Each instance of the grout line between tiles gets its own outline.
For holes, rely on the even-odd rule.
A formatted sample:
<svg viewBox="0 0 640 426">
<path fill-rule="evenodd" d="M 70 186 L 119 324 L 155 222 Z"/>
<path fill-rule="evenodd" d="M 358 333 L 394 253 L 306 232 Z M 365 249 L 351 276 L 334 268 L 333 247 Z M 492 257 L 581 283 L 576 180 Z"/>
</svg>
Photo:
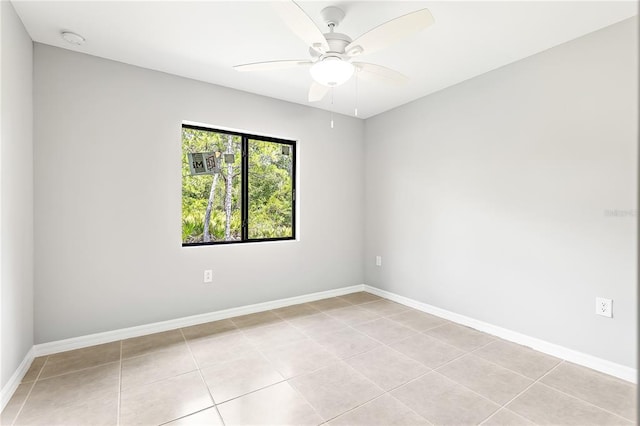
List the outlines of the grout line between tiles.
<svg viewBox="0 0 640 426">
<path fill-rule="evenodd" d="M 307 338 L 316 343 L 327 350 L 325 345 L 319 342 L 311 335 L 305 330 L 297 326 L 288 320 L 284 320 L 290 325 L 307 337 Z M 324 314 L 330 318 L 343 324 L 345 329 L 350 328 L 355 331 L 364 334 L 356 329 L 350 325 L 343 322 L 331 316 L 322 310 L 320 313 Z M 323 334 L 327 334 L 327 335 L 344 330 L 339 328 L 338 330 L 330 331 L 326 333 L 320 333 Z M 340 360 L 347 359 L 345 358 L 341 358 L 331 351 L 330 352 Z M 316 315 L 315 313 L 311 315 Z"/>
<path fill-rule="evenodd" d="M 320 311 L 328 316 L 345 324 L 346 328 L 350 328 L 354 331 L 363 335 L 377 342 L 384 347 L 386 347 L 418 363 L 428 369 L 426 372 L 406 382 L 386 391 L 384 389 L 382 394 L 362 403 L 357 406 L 338 415 L 326 420 L 325 424 L 336 418 L 354 410 L 386 394 L 393 397 L 390 392 L 409 383 L 419 379 L 422 377 L 435 371 L 435 370 L 408 356 L 396 350 L 388 344 L 373 337 L 356 328 L 359 325 L 375 321 L 395 315 L 403 313 L 402 311 L 387 315 L 381 315 L 377 318 L 354 325 L 348 324 L 332 316 L 326 311 Z M 447 345 L 463 351 L 462 354 L 450 360 L 446 363 L 438 367 L 439 368 L 464 356 L 471 352 L 457 347 L 434 337 L 437 340 Z M 353 369 L 346 361 L 347 360 L 364 354 L 379 348 L 381 346 L 376 346 L 365 351 L 342 358 L 337 358 L 341 361 L 344 362 Z M 396 321 L 393 321 L 411 330 L 416 332 L 416 334 L 425 334 L 421 331 L 418 331 Z M 368 381 L 379 387 L 376 383 L 372 382 L 367 376 L 354 369 L 359 374 Z M 492 343 L 496 340 L 493 339 L 492 340 L 474 349 L 475 350 L 479 349 Z M 308 337 L 315 341 L 312 337 L 308 335 L 305 331 L 296 327 L 299 330 Z M 410 410 L 422 418 L 425 418 L 420 415 L 407 406 Z M 436 328 L 447 324 L 443 323 L 431 328 Z M 402 339 L 392 343 L 394 343 L 412 338 L 411 337 L 407 337 L 407 339 Z M 481 397 L 488 400 L 487 398 L 474 392 Z M 408 312 L 412 308 L 407 308 Z M 361 305 L 352 305 L 356 307 Z M 370 304 L 374 302 L 366 302 Z M 431 337 L 428 334 L 427 337 Z M 295 327 L 292 323 L 291 325 Z M 450 380 L 452 379 L 446 378 Z M 456 383 L 458 382 L 452 381 Z M 403 403 L 403 405 L 407 405 Z"/>
<path fill-rule="evenodd" d="M 337 358 L 337 362 L 324 365 L 312 371 L 306 372 L 296 376 L 294 376 L 286 380 L 290 387 L 294 389 L 307 403 L 316 413 L 319 418 L 323 420 L 322 425 L 326 424 L 334 419 L 358 408 L 386 394 L 387 392 L 367 377 L 345 362 L 346 359 L 361 355 L 379 347 L 377 346 L 364 351 L 347 357 L 341 358 L 333 354 Z M 376 396 L 368 400 L 363 402 L 355 407 L 328 419 L 324 419 L 316 409 L 296 387 L 288 382 L 289 380 L 300 376 L 311 374 L 331 365 L 340 363 L 342 362 L 365 380 L 382 390 L 382 394 Z M 386 347 L 384 343 L 356 329 L 352 326 L 332 316 L 325 311 L 319 311 L 319 313 L 326 315 L 330 318 L 339 322 L 345 325 L 345 328 L 350 328 L 357 332 L 362 334 Z M 283 320 L 300 332 L 306 337 L 326 350 L 327 350 L 325 346 L 318 342 L 304 330 L 296 326 L 287 319 L 283 318 Z M 271 361 L 258 349 L 269 362 Z M 381 319 L 382 317 L 371 320 L 374 321 Z M 355 303 L 348 307 L 357 306 Z M 315 313 L 308 316 L 316 315 Z"/>
<path fill-rule="evenodd" d="M 223 401 L 218 404 L 216 404 L 216 408 L 218 405 L 222 405 L 240 398 L 257 392 L 282 383 L 287 382 L 287 381 L 288 380 L 285 379 L 266 385 L 259 388 L 234 397 Z M 207 407 L 210 408 L 212 407 Z"/>
<path fill-rule="evenodd" d="M 425 332 L 421 332 L 421 333 L 440 342 L 445 343 L 458 349 L 464 351 L 468 353 L 475 351 L 497 341 L 497 339 L 490 335 L 486 333 L 458 324 L 450 322 L 451 324 L 471 329 L 474 332 L 482 334 L 487 336 L 491 339 L 490 341 L 470 350 L 464 349 L 449 342 L 437 336 L 432 335 L 427 333 L 428 331 L 445 326 L 450 324 L 442 324 L 424 331 Z"/>
<path fill-rule="evenodd" d="M 270 349 L 294 344 L 300 341 L 294 341 L 269 346 L 250 344 L 284 379 L 225 401 L 225 403 L 276 385 L 287 382 L 313 410 L 325 424 L 337 418 L 345 415 L 383 396 L 388 395 L 401 403 L 418 416 L 423 417 L 391 394 L 395 390 L 435 372 L 450 381 L 467 389 L 473 393 L 499 407 L 480 423 L 484 424 L 502 410 L 507 410 L 523 418 L 530 420 L 525 416 L 507 408 L 508 405 L 521 396 L 537 383 L 579 401 L 615 416 L 623 420 L 633 422 L 632 420 L 571 394 L 540 381 L 567 361 L 559 358 L 559 362 L 535 380 L 509 368 L 477 355 L 477 351 L 501 340 L 487 334 L 492 340 L 471 350 L 466 350 L 425 332 L 449 324 L 457 324 L 447 320 L 443 323 L 424 330 L 417 330 L 401 322 L 395 320 L 391 317 L 415 310 L 401 304 L 406 310 L 389 314 L 381 314 L 377 311 L 363 308 L 364 305 L 387 300 L 383 298 L 358 304 L 346 301 L 349 305 L 337 309 L 358 308 L 377 315 L 377 317 L 357 324 L 349 324 L 330 314 L 336 309 L 320 310 L 311 306 L 317 312 L 286 318 L 271 310 L 273 314 L 279 321 L 262 326 L 239 327 L 230 317 L 231 322 L 247 341 L 247 330 L 279 324 L 289 324 L 308 339 L 334 355 L 338 361 L 326 364 L 312 370 L 303 372 L 287 379 L 264 353 Z M 384 347 L 388 348 L 411 360 L 416 362 L 428 369 L 426 372 L 389 390 L 382 389 L 383 393 L 364 402 L 327 420 L 323 419 L 315 408 L 296 387 L 292 385 L 289 381 L 298 377 L 314 373 L 333 364 L 344 363 L 365 379 L 380 388 L 377 384 L 362 373 L 350 365 L 347 361 L 364 354 Z M 503 404 L 497 403 L 438 371 L 440 369 L 468 355 L 472 355 L 533 382 Z M 401 339 L 388 344 L 379 340 L 356 328 L 364 324 L 384 319 L 388 319 L 404 327 L 462 351 L 462 354 L 433 369 L 392 347 L 391 345 L 412 338 Z M 310 334 L 292 323 L 292 319 L 321 314 L 342 324 L 345 327 L 319 334 L 329 336 L 337 332 L 350 329 L 380 344 L 366 350 L 344 357 L 340 357 L 323 344 L 316 340 L 317 333 Z M 41 376 L 50 358 L 48 355 L 29 389 L 10 425 L 15 425 L 34 389 L 38 381 L 62 376 L 68 374 L 83 371 L 110 364 L 106 363 L 41 379 Z M 218 415 L 224 426 L 224 421 L 207 383 L 204 378 L 199 364 L 182 329 L 178 328 L 212 401 Z M 123 344 L 120 340 L 120 363 L 117 412 L 117 424 L 120 425 L 121 398 L 122 388 Z M 187 417 L 196 413 L 191 413 L 182 417 Z M 210 406 L 196 412 L 207 410 Z M 477 330 L 471 329 L 479 333 L 486 334 Z M 428 314 L 440 318 L 436 315 Z"/>
<path fill-rule="evenodd" d="M 286 382 L 289 386 L 291 388 L 302 398 L 302 400 L 306 402 L 316 414 L 322 421 L 320 424 L 324 424 L 328 422 L 328 420 L 325 420 L 323 416 L 320 415 L 320 414 L 314 406 L 301 392 L 301 391 L 297 389 L 294 385 L 288 382 L 288 379 Z"/>
<path fill-rule="evenodd" d="M 386 343 L 375 338 L 356 328 L 357 326 L 382 319 L 388 317 L 382 316 L 381 317 L 368 321 L 352 325 L 344 323 L 347 328 L 351 328 L 352 330 L 361 334 L 403 355 L 409 359 L 415 361 L 424 366 L 424 364 L 401 352 L 391 346 L 391 344 L 396 344 L 403 341 L 408 340 L 413 338 L 415 336 L 411 336 L 392 342 L 390 344 Z M 340 359 L 345 360 L 350 359 L 364 354 L 379 348 L 376 346 L 365 351 L 342 358 Z M 423 331 L 419 331 L 405 325 L 406 324 L 398 323 L 401 325 L 415 332 L 415 334 L 424 334 Z M 457 349 L 462 350 L 462 349 L 443 341 L 435 339 L 447 345 Z M 427 368 L 432 369 L 431 367 L 425 366 Z M 440 325 L 436 326 L 431 328 L 439 327 Z M 340 321 L 339 319 L 335 318 L 336 320 Z M 393 315 L 398 315 L 396 314 L 390 314 Z M 486 345 L 480 346 L 482 347 Z"/>
<path fill-rule="evenodd" d="M 506 408 L 509 404 L 522 395 L 543 378 L 549 374 L 561 365 L 565 361 L 563 360 L 552 368 L 518 393 L 512 398 L 503 404 L 502 404 L 500 408 L 494 412 L 480 423 L 481 424 L 487 421 L 503 408 Z M 526 419 L 533 422 L 533 420 L 519 413 L 515 413 Z"/>
<path fill-rule="evenodd" d="M 561 365 L 567 361 L 557 357 L 560 361 L 548 371 L 537 379 L 533 379 L 499 364 L 493 362 L 489 360 L 484 359 L 489 362 L 505 369 L 533 381 L 534 382 L 529 385 L 521 392 L 502 406 L 502 408 L 506 408 L 506 406 L 535 384 L 540 382 L 540 384 L 564 394 L 574 399 L 587 403 L 587 404 L 613 415 L 624 420 L 634 423 L 634 421 L 618 414 L 612 412 L 606 409 L 595 404 L 585 400 L 577 396 L 570 394 L 545 383 L 541 382 L 542 379 Z M 468 355 L 492 343 L 499 341 L 498 338 L 494 338 L 494 336 L 489 335 L 492 339 L 492 341 L 486 344 L 467 352 Z M 450 344 L 426 333 L 426 329 L 423 333 L 430 337 L 434 338 L 444 343 Z M 501 410 L 497 410 L 481 423 L 487 422 L 486 421 Z M 467 327 L 460 324 L 446 320 L 450 323 L 464 327 Z M 487 334 L 478 330 L 471 328 L 472 330 L 480 333 Z M 447 324 L 446 323 L 440 325 L 432 328 L 436 328 Z M 540 352 L 534 349 L 528 348 L 536 352 Z M 438 369 L 442 367 L 447 364 L 442 364 L 444 365 L 438 367 Z M 455 359 L 447 363 L 455 361 Z M 437 315 L 429 314 L 432 315 L 437 317 Z M 383 300 L 389 300 L 384 298 L 383 298 Z M 458 347 L 453 345 L 451 346 Z M 485 358 L 479 357 L 483 359 Z"/>
<path fill-rule="evenodd" d="M 117 426 L 121 425 L 120 424 L 121 399 L 122 387 L 122 372 L 123 362 L 122 357 L 123 347 L 123 343 L 121 339 L 120 344 L 120 362 L 119 375 L 118 388 L 117 411 L 117 418 L 116 422 Z"/>
<path fill-rule="evenodd" d="M 200 366 L 197 361 L 183 332 L 182 328 L 178 329 L 189 352 L 196 367 L 196 371 L 197 371 L 208 393 L 214 408 L 215 408 L 218 415 L 222 422 L 223 426 L 225 425 L 224 419 L 223 419 L 221 414 L 218 409 L 216 402 L 206 381 L 203 376 L 201 371 Z M 207 407 L 202 410 L 211 408 L 212 407 Z M 193 412 L 188 415 L 194 414 Z M 172 421 L 177 419 L 173 419 Z"/>
<path fill-rule="evenodd" d="M 515 399 L 522 394 L 541 379 L 555 369 L 564 361 L 562 360 L 552 368 L 536 380 L 534 380 L 529 377 L 524 376 L 514 371 L 495 363 L 491 363 L 533 381 L 525 388 L 504 404 L 500 404 L 489 399 L 463 384 L 456 381 L 437 371 L 439 369 L 463 357 L 481 349 L 497 341 L 495 339 L 458 357 L 438 367 L 433 370 L 442 376 L 467 389 L 487 400 L 501 407 L 496 410 L 491 415 L 481 422 L 481 424 L 487 421 L 503 408 L 504 408 Z"/>
<path fill-rule="evenodd" d="M 453 379 L 435 370 L 433 372 L 450 381 L 456 384 L 457 385 L 462 387 L 494 405 L 498 406 L 498 409 L 491 414 L 492 415 L 496 413 L 498 411 L 503 408 L 503 405 L 490 399 L 486 396 L 483 395 L 461 383 L 460 383 Z"/>
<path fill-rule="evenodd" d="M 35 385 L 38 381 L 49 359 L 49 356 L 47 356 L 44 363 L 41 368 L 33 382 L 32 381 L 31 386 L 28 392 L 20 406 L 18 410 L 10 424 L 10 425 L 14 425 L 22 411 L 35 386 Z"/>
<path fill-rule="evenodd" d="M 532 423 L 532 424 L 536 424 L 529 419 L 522 415 L 517 413 L 514 411 L 510 409 L 505 406 L 501 406 L 500 408 L 495 411 L 486 418 L 479 423 L 478 426 L 482 426 L 486 424 L 486 422 L 490 420 L 492 418 L 498 413 L 502 411 L 507 411 L 511 413 L 515 416 L 520 417 Z"/>
<path fill-rule="evenodd" d="M 552 371 L 566 361 L 558 358 L 560 361 L 544 374 L 537 379 L 526 376 L 521 373 L 482 357 L 478 357 L 481 359 L 506 370 L 524 378 L 532 381 L 532 383 L 505 404 L 500 407 L 503 408 L 508 404 L 535 384 Z M 499 340 L 492 337 L 491 341 L 483 345 L 473 349 L 433 369 L 432 370 L 479 395 L 495 404 L 499 404 L 476 392 L 464 385 L 454 380 L 439 372 L 438 370 L 464 356 L 469 355 L 478 356 L 473 353 Z M 592 406 L 622 419 L 633 422 L 634 421 L 583 399 L 579 397 L 560 390 L 550 385 L 541 382 L 539 383 L 575 399 L 582 401 Z M 420 332 L 443 343 L 461 350 L 463 349 L 449 343 L 434 336 Z M 482 422 L 485 422 L 495 415 L 500 409 L 493 413 L 486 419 Z M 431 328 L 437 328 L 446 324 L 442 324 Z M 417 377 L 411 381 L 416 380 L 421 377 Z M 487 334 L 479 331 L 474 330 L 480 333 Z M 534 349 L 530 349 L 536 352 Z"/>
<path fill-rule="evenodd" d="M 390 346 L 382 341 L 377 339 L 361 330 L 360 331 L 357 327 L 383 319 L 390 319 L 389 316 L 400 314 L 407 311 L 398 312 L 386 315 L 383 315 L 375 311 L 369 311 L 365 309 L 365 311 L 373 313 L 380 316 L 370 320 L 355 324 L 349 324 L 337 318 L 332 316 L 330 313 L 323 311 L 324 314 L 344 324 L 348 328 L 350 328 L 355 331 L 362 334 L 371 339 L 383 345 Z M 413 329 L 407 326 L 396 321 L 394 322 L 418 334 L 422 332 Z M 360 307 L 367 304 L 372 303 L 379 302 L 377 301 L 368 302 L 357 305 L 349 306 L 352 307 Z M 362 354 L 360 353 L 344 358 L 345 359 Z M 370 350 L 375 349 L 373 348 L 361 353 L 367 352 Z M 400 339 L 397 341 L 405 340 L 407 339 Z M 344 308 L 339 308 L 335 310 L 343 309 Z M 412 308 L 407 308 L 408 311 Z M 406 338 L 408 339 L 412 337 L 411 336 Z"/>
<path fill-rule="evenodd" d="M 418 380 L 427 375 L 432 373 L 436 373 L 448 380 L 469 390 L 477 395 L 482 398 L 494 404 L 499 405 L 493 401 L 469 388 L 448 377 L 437 371 L 437 369 L 441 368 L 471 353 L 471 350 L 460 355 L 433 369 L 421 363 L 420 364 L 424 366 L 430 370 L 413 379 L 395 387 L 386 392 L 392 397 L 391 392 L 395 390 L 408 384 Z M 486 346 L 494 342 L 491 341 L 473 350 L 476 350 Z M 422 416 L 416 412 L 419 416 L 431 423 L 429 419 Z M 461 350 L 463 349 L 458 348 L 445 342 L 441 342 Z M 402 403 L 410 409 L 407 405 Z M 497 411 L 495 412 L 499 411 L 500 407 Z"/>
<path fill-rule="evenodd" d="M 406 355 L 394 348 L 369 336 L 366 336 L 378 342 L 383 346 L 385 346 L 395 352 L 409 359 L 431 370 L 431 369 L 418 361 Z M 376 346 L 365 351 L 354 354 L 341 359 L 345 362 L 352 359 L 366 354 L 375 350 L 380 349 L 380 346 Z"/>
<path fill-rule="evenodd" d="M 625 417 L 610 411 L 593 403 L 592 403 L 574 395 L 573 395 L 542 382 L 539 383 L 539 384 L 548 388 L 563 394 L 573 399 L 580 401 L 598 409 L 606 412 L 617 417 L 630 422 L 634 424 L 634 421 Z"/>
<path fill-rule="evenodd" d="M 348 359 L 358 356 L 376 349 L 380 346 L 374 347 L 358 353 L 342 358 L 339 357 L 327 349 L 326 346 L 317 341 L 303 329 L 296 326 L 288 319 L 283 318 L 283 320 L 300 332 L 309 340 L 328 352 L 335 356 L 337 361 L 320 366 L 316 369 L 304 372 L 284 379 L 287 381 L 304 375 L 311 374 L 328 366 L 339 363 L 340 361 L 344 362 Z M 299 316 L 297 318 L 316 315 L 321 313 L 328 316 L 332 319 L 338 321 L 344 325 L 345 329 L 350 328 L 383 345 L 385 344 L 371 337 L 338 319 L 323 311 L 319 311 L 316 313 Z M 259 348 L 255 348 L 270 362 L 271 360 Z M 291 344 L 295 344 L 297 342 L 291 342 L 277 347 L 283 347 Z M 344 308 L 356 306 L 358 305 L 351 305 Z M 278 372 L 280 372 L 276 367 L 272 365 Z M 383 317 L 381 317 L 373 320 L 374 321 Z M 334 333 L 332 332 L 328 332 L 327 334 Z"/>
<path fill-rule="evenodd" d="M 341 416 L 358 409 L 359 408 L 383 396 L 388 393 L 381 388 L 356 370 L 354 369 L 357 373 L 361 375 L 367 380 L 383 391 L 382 393 L 365 401 L 350 409 L 330 418 L 324 421 L 327 423 Z"/>
<path fill-rule="evenodd" d="M 216 402 L 201 372 L 201 368 L 192 352 L 190 347 L 186 338 L 183 333 L 183 337 L 187 343 L 187 345 L 194 361 L 196 363 L 197 369 L 207 388 L 214 405 L 217 409 L 217 406 L 234 400 L 239 398 L 256 392 L 267 388 L 274 385 L 282 383 L 288 381 L 282 375 L 276 368 L 272 366 L 281 376 L 282 380 L 273 383 L 245 393 L 223 401 L 219 403 Z M 226 361 L 209 365 L 205 367 L 205 369 L 213 367 L 218 366 L 224 365 L 236 361 L 234 360 L 228 360 Z M 262 356 L 268 363 L 269 361 L 260 350 L 257 346 L 251 344 L 252 348 Z M 236 329 L 244 335 L 242 328 Z M 221 418 L 222 418 L 221 413 L 217 410 Z"/>
<path fill-rule="evenodd" d="M 372 398 L 352 408 L 337 415 L 326 420 L 325 423 L 328 423 L 336 419 L 354 411 L 365 405 L 378 399 L 386 395 L 388 393 L 383 391 L 383 393 Z"/>
<path fill-rule="evenodd" d="M 472 351 L 466 351 L 458 347 L 438 339 L 442 344 L 443 343 L 463 351 L 464 353 L 446 362 L 445 363 L 434 368 L 431 370 L 435 371 L 452 363 L 465 356 L 469 355 Z M 473 350 L 474 351 L 478 349 L 480 349 L 494 342 L 492 341 L 487 343 L 486 343 Z M 442 375 L 445 377 L 447 376 Z"/>
<path fill-rule="evenodd" d="M 549 370 L 537 379 L 530 378 L 508 368 L 492 362 L 493 361 L 485 360 L 491 363 L 529 379 L 534 381 L 514 397 L 505 403 L 502 407 L 505 408 L 510 403 L 530 388 L 537 383 L 567 396 L 585 403 L 591 406 L 627 421 L 634 422 L 634 421 L 598 405 L 566 392 L 553 386 L 540 381 L 545 377 L 561 365 L 568 361 L 560 359 L 560 361 Z M 484 420 L 485 421 L 489 420 L 495 413 L 493 413 L 490 417 Z M 523 417 L 525 417 L 519 413 L 515 413 Z"/>
<path fill-rule="evenodd" d="M 253 393 L 266 388 L 277 385 L 284 382 L 300 396 L 316 414 L 321 420 L 325 419 L 320 415 L 316 409 L 302 394 L 298 389 L 289 382 L 290 378 L 285 378 L 283 374 L 274 366 L 272 362 L 263 352 L 261 348 L 256 345 L 253 345 L 255 350 L 267 361 L 272 368 L 280 374 L 283 380 L 276 383 L 271 384 L 261 388 L 236 397 L 229 400 L 225 401 L 225 403 L 233 400 Z M 282 319 L 285 323 L 293 327 L 300 332 L 307 338 L 313 341 L 304 331 L 299 329 L 291 324 L 287 319 L 283 318 L 278 315 L 273 313 L 278 317 Z M 246 335 L 241 327 L 240 330 L 246 337 Z M 295 341 L 288 344 L 296 343 Z"/>
<path fill-rule="evenodd" d="M 392 395 L 389 390 L 386 394 L 387 395 L 395 400 L 404 406 L 410 411 L 415 414 L 420 418 L 425 420 L 429 425 L 435 425 L 431 421 L 427 419 L 423 416 L 418 413 L 410 407 L 400 400 L 393 395 Z M 398 388 L 393 388 L 396 389 Z"/>
<path fill-rule="evenodd" d="M 287 308 L 291 306 L 298 306 L 299 305 L 290 305 L 290 306 L 276 309 L 270 311 L 273 313 L 281 319 L 285 321 L 292 317 L 288 317 L 290 318 L 285 317 L 277 312 L 279 310 Z M 315 311 L 314 313 L 298 315 L 299 316 L 292 316 L 294 317 L 307 316 L 314 315 L 318 314 L 322 312 L 317 309 L 312 307 L 313 306 L 309 306 L 309 308 Z M 306 303 L 301 304 L 304 305 L 308 303 Z"/>
<path fill-rule="evenodd" d="M 157 426 L 162 426 L 167 425 L 178 420 L 184 419 L 191 416 L 202 412 L 211 408 L 213 407 L 207 407 L 205 408 L 204 408 L 195 412 L 187 414 L 183 416 L 179 417 L 175 419 L 170 420 L 166 422 L 161 423 Z"/>
<path fill-rule="evenodd" d="M 152 385 L 174 378 L 189 374 L 197 371 L 197 368 L 192 369 L 194 370 L 185 371 L 177 373 L 171 376 L 158 378 L 153 379 L 142 383 L 136 384 L 131 386 L 126 389 L 127 391 L 147 386 Z"/>
<path fill-rule="evenodd" d="M 119 362 L 120 361 L 108 361 L 110 362 L 106 362 L 94 365 L 89 367 L 83 368 L 77 370 L 69 371 L 64 373 L 46 377 L 41 379 L 40 379 L 38 375 L 38 380 L 47 380 L 71 374 L 82 372 L 93 369 L 102 367 Z"/>
<path fill-rule="evenodd" d="M 373 337 L 356 328 L 359 325 L 376 321 L 388 317 L 386 316 L 380 316 L 371 320 L 356 324 L 348 324 L 333 316 L 326 311 L 320 311 L 331 318 L 343 323 L 346 327 L 371 339 L 379 343 L 381 346 L 376 346 L 367 350 L 342 358 L 337 357 L 339 361 L 343 362 L 358 374 L 378 388 L 382 389 L 383 393 L 364 402 L 346 411 L 326 420 L 321 424 L 325 424 L 337 418 L 355 410 L 385 395 L 388 395 L 397 400 L 390 392 L 424 376 L 434 371 L 433 370 L 416 360 L 396 350 L 388 344 Z M 372 351 L 378 349 L 382 346 L 388 348 L 409 359 L 418 363 L 428 369 L 426 372 L 408 381 L 388 390 L 383 389 L 370 379 L 347 363 L 346 361 Z M 400 401 L 400 403 L 406 407 L 412 412 L 431 423 L 426 419 L 405 404 Z M 411 330 L 416 332 L 416 334 L 422 333 L 396 321 L 399 324 Z M 303 330 L 296 327 L 299 330 L 313 341 L 316 341 Z M 314 372 L 330 365 L 329 364 L 314 370 Z M 300 375 L 310 374 L 313 372 L 308 372 Z M 325 346 L 317 342 L 320 346 L 324 347 Z M 367 302 L 362 304 L 373 303 L 374 302 Z M 359 305 L 354 305 L 352 307 L 361 306 Z M 315 411 L 315 407 L 309 403 L 314 409 Z M 397 313 L 389 315 L 397 315 Z M 295 327 L 292 323 L 291 325 Z M 411 337 L 406 338 L 410 339 Z"/>
<path fill-rule="evenodd" d="M 290 377 L 285 377 L 285 375 L 274 365 L 272 361 L 260 348 L 256 348 L 256 349 L 284 379 L 286 381 L 299 377 L 304 375 L 311 374 L 334 363 L 333 361 L 326 364 L 321 365 L 318 367 L 311 370 L 296 374 Z M 310 338 L 308 338 L 309 341 L 317 345 L 322 349 L 328 352 L 332 355 L 336 356 L 332 354 L 321 345 Z M 302 342 L 303 340 L 299 341 L 296 341 L 277 347 L 280 348 Z M 340 358 L 336 357 L 339 362 Z"/>
<path fill-rule="evenodd" d="M 475 349 L 467 353 L 468 355 L 472 355 L 482 360 L 508 371 L 528 380 L 530 380 L 534 382 L 538 380 L 528 376 L 526 376 L 519 372 L 511 369 L 498 363 L 492 361 L 484 358 L 475 354 L 475 352 L 495 342 L 490 342 L 490 343 L 481 347 Z M 560 360 L 561 361 L 556 364 L 549 370 L 553 369 L 564 360 Z"/>
<path fill-rule="evenodd" d="M 502 365 L 474 354 L 477 351 L 491 344 L 496 342 L 498 340 L 495 340 L 480 347 L 476 348 L 468 352 L 464 355 L 472 355 L 477 357 L 482 360 L 506 370 L 517 375 L 521 377 L 532 381 L 533 382 L 524 389 L 526 390 L 532 386 L 544 377 L 549 373 L 554 370 L 561 364 L 566 361 L 558 358 L 559 362 L 557 363 L 549 370 L 537 379 L 532 378 Z M 634 421 L 618 414 L 612 412 L 606 409 L 595 404 L 585 400 L 577 396 L 568 393 L 556 388 L 557 387 L 540 382 L 541 384 L 558 391 L 566 395 L 584 402 L 589 404 L 601 410 L 609 413 L 626 420 L 633 422 Z M 455 359 L 434 369 L 436 371 L 443 367 L 451 362 L 455 361 Z M 506 404 L 510 403 L 513 399 L 507 402 L 502 408 L 506 408 Z M 485 421 L 492 417 L 495 413 L 485 420 Z M 534 351 L 534 349 L 530 349 Z M 521 393 L 525 391 L 523 390 Z"/>
<path fill-rule="evenodd" d="M 348 410 L 332 418 L 328 419 L 325 423 L 327 423 L 333 420 L 357 409 L 369 403 L 386 395 L 398 401 L 409 410 L 417 415 L 421 418 L 426 420 L 429 424 L 433 424 L 427 419 L 413 410 L 413 409 L 392 395 L 391 392 L 410 383 L 423 377 L 433 372 L 433 370 L 425 366 L 430 370 L 406 382 L 387 390 L 382 389 L 383 393 Z M 380 388 L 380 387 L 357 370 L 355 371 L 359 373 L 372 383 Z"/>
</svg>

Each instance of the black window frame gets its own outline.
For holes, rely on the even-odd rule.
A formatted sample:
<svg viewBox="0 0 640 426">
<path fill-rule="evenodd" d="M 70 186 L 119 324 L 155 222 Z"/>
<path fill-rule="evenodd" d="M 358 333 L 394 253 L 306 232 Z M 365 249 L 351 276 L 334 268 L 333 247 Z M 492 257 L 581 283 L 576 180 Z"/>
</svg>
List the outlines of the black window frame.
<svg viewBox="0 0 640 426">
<path fill-rule="evenodd" d="M 296 240 L 296 191 L 297 161 L 296 141 L 235 131 L 219 129 L 183 123 L 181 129 L 186 128 L 201 131 L 205 131 L 241 137 L 241 150 L 242 154 L 241 169 L 241 239 L 232 241 L 217 241 L 194 243 L 186 243 L 182 242 L 182 247 L 207 246 L 215 245 L 238 244 L 261 242 L 283 241 Z M 248 237 L 249 223 L 249 199 L 248 195 L 249 181 L 249 161 L 248 154 L 249 140 L 255 140 L 276 143 L 290 146 L 292 159 L 292 232 L 290 237 L 262 238 L 255 238 L 251 239 Z M 181 140 L 181 152 L 182 150 L 182 138 Z"/>
</svg>

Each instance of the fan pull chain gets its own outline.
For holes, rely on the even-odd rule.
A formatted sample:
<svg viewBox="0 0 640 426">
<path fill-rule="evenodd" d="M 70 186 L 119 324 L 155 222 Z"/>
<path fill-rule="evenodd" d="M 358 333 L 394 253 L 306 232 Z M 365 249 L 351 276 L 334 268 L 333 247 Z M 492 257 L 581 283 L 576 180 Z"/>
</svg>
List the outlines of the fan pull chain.
<svg viewBox="0 0 640 426">
<path fill-rule="evenodd" d="M 331 118 L 330 125 L 333 130 L 334 126 L 334 114 L 333 110 L 334 98 L 334 89 L 332 86 L 331 91 L 331 109 L 332 107 L 331 114 Z"/>
<path fill-rule="evenodd" d="M 355 111 L 354 111 L 356 118 L 358 115 L 358 70 L 356 67 L 355 80 Z"/>
</svg>

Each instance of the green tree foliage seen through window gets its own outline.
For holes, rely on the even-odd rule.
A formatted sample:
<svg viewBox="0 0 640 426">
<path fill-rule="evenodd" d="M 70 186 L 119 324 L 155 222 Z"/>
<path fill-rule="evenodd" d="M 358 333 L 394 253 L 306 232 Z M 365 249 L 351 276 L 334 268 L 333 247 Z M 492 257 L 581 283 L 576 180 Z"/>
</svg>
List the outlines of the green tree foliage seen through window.
<svg viewBox="0 0 640 426">
<path fill-rule="evenodd" d="M 277 143 L 254 140 L 249 140 L 249 177 L 248 184 L 249 204 L 249 239 L 285 237 L 292 237 L 292 215 L 293 211 L 292 188 L 293 181 L 292 176 L 292 154 L 284 155 L 282 151 L 290 148 Z"/>
<path fill-rule="evenodd" d="M 224 133 L 185 125 L 182 130 L 182 242 L 189 245 L 249 240 L 294 238 L 294 169 L 295 147 L 292 142 L 254 139 L 244 135 Z M 189 154 L 208 153 L 215 157 L 216 168 L 205 174 L 192 175 L 189 163 Z M 243 152 L 247 152 L 247 160 L 243 163 Z M 243 193 L 246 199 L 243 204 Z M 246 211 L 243 216 L 243 207 Z"/>
</svg>

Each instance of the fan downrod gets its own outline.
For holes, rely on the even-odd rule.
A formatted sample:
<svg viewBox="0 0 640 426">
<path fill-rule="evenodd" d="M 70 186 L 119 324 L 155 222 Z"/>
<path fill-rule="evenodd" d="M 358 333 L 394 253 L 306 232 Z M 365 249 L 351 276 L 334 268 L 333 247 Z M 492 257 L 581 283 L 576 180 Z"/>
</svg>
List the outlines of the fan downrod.
<svg viewBox="0 0 640 426">
<path fill-rule="evenodd" d="M 324 8 L 320 13 L 323 20 L 329 27 L 332 32 L 334 27 L 338 26 L 345 16 L 345 12 L 341 9 L 335 6 L 329 6 Z"/>
</svg>

